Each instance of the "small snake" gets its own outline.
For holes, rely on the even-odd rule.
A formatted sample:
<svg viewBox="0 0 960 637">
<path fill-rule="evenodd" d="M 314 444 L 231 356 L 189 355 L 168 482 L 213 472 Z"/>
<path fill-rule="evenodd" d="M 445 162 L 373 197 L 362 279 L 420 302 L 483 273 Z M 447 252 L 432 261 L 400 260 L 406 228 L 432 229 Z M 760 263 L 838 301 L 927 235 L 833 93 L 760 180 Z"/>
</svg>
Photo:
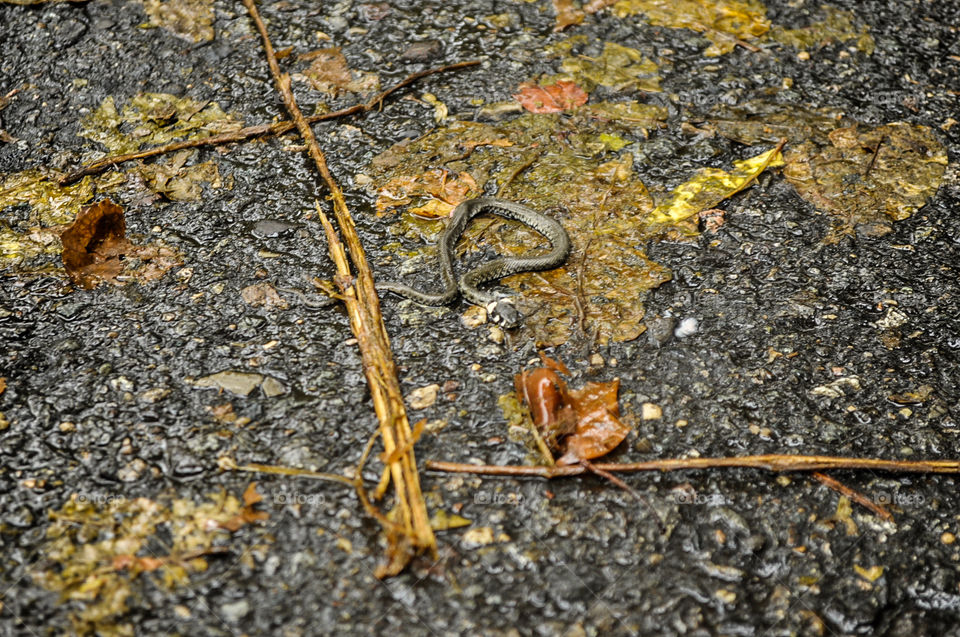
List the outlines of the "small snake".
<svg viewBox="0 0 960 637">
<path fill-rule="evenodd" d="M 570 252 L 570 240 L 564 228 L 556 221 L 525 206 L 493 197 L 481 197 L 462 202 L 455 209 L 439 240 L 439 254 L 444 290 L 438 294 L 427 294 L 400 283 L 386 282 L 376 285 L 379 290 L 394 293 L 425 305 L 437 306 L 450 304 L 455 300 L 459 292 L 468 302 L 485 307 L 492 321 L 506 328 L 518 327 L 523 317 L 514 306 L 511 297 L 501 297 L 478 290 L 477 285 L 521 272 L 548 270 L 557 267 L 564 262 Z M 548 254 L 522 258 L 499 258 L 465 273 L 458 282 L 453 272 L 453 253 L 456 244 L 471 219 L 484 211 L 489 211 L 506 218 L 518 221 L 534 229 L 548 239 L 552 245 L 552 249 Z"/>
</svg>

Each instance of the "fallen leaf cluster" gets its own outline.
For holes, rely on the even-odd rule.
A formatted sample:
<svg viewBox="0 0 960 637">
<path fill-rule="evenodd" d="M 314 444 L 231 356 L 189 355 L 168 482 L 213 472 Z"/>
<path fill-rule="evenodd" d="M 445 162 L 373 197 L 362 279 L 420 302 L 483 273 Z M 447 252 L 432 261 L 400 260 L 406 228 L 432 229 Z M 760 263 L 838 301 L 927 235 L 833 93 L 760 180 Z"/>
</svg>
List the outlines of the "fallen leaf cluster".
<svg viewBox="0 0 960 637">
<path fill-rule="evenodd" d="M 207 495 L 208 500 L 200 503 L 185 499 L 153 500 L 146 498 L 109 497 L 102 500 L 74 494 L 61 508 L 50 512 L 51 523 L 47 530 L 47 545 L 44 551 L 45 558 L 34 573 L 34 580 L 49 590 L 59 592 L 63 600 L 78 603 L 79 610 L 71 615 L 74 632 L 82 635 L 93 634 L 112 635 L 133 634 L 133 627 L 120 621 L 127 610 L 127 600 L 135 594 L 135 581 L 144 573 L 158 573 L 154 584 L 173 590 L 189 584 L 190 574 L 205 571 L 208 565 L 204 556 L 222 552 L 231 533 L 247 524 L 268 519 L 268 513 L 255 510 L 254 505 L 262 499 L 252 482 L 243 495 L 243 501 L 223 491 Z"/>
</svg>

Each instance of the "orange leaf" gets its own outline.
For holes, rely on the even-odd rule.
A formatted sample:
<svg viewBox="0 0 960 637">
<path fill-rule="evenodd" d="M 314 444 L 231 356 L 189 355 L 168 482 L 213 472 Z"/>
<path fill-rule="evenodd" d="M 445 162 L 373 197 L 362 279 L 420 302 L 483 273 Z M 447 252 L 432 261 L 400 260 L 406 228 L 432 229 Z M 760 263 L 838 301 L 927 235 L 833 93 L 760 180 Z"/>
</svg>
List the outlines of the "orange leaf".
<svg viewBox="0 0 960 637">
<path fill-rule="evenodd" d="M 243 497 L 244 504 L 249 507 L 263 500 L 263 496 L 256 491 L 257 483 L 255 482 L 251 482 L 244 492 Z"/>
<path fill-rule="evenodd" d="M 630 428 L 619 420 L 619 410 L 617 402 L 619 379 L 606 383 L 588 383 L 582 390 L 572 390 L 567 393 L 577 415 L 576 431 L 565 440 L 565 454 L 557 460 L 557 465 L 575 464 L 581 460 L 588 460 L 606 455 L 621 443 L 629 433 Z"/>
<path fill-rule="evenodd" d="M 547 86 L 539 86 L 530 82 L 524 83 L 519 86 L 519 92 L 513 96 L 526 110 L 536 113 L 545 113 L 560 112 L 586 103 L 588 97 L 586 92 L 575 83 L 570 81 L 559 81 L 554 84 Z"/>
</svg>

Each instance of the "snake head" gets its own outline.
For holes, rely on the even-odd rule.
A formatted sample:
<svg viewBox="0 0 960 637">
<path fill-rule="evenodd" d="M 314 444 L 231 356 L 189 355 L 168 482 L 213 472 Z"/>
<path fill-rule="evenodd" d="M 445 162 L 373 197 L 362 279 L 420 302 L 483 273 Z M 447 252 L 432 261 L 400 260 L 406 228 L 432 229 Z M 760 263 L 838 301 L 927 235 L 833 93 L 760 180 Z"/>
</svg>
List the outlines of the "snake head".
<svg viewBox="0 0 960 637">
<path fill-rule="evenodd" d="M 505 329 L 513 329 L 519 327 L 523 317 L 513 304 L 512 300 L 508 298 L 502 298 L 486 304 L 486 310 L 491 321 L 495 324 Z"/>
</svg>

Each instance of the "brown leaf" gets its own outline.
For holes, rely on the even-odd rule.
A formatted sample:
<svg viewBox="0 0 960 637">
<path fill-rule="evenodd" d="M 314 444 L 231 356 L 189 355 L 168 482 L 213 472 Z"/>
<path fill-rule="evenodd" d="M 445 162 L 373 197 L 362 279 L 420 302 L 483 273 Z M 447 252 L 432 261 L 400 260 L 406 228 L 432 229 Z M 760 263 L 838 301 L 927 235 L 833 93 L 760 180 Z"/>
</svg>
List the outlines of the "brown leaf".
<svg viewBox="0 0 960 637">
<path fill-rule="evenodd" d="M 588 383 L 582 390 L 572 390 L 568 392 L 569 400 L 577 415 L 576 430 L 572 435 L 565 439 L 565 454 L 556 461 L 558 465 L 574 464 L 582 460 L 588 460 L 606 455 L 621 443 L 631 429 L 619 420 L 619 410 L 617 400 L 619 385 L 619 378 L 607 383 Z"/>
<path fill-rule="evenodd" d="M 243 494 L 243 501 L 246 507 L 250 507 L 254 504 L 263 501 L 263 496 L 257 492 L 257 482 L 251 482 L 245 490 Z"/>
<path fill-rule="evenodd" d="M 63 246 L 62 258 L 67 273 L 73 283 L 85 289 L 92 289 L 102 280 L 115 281 L 115 276 L 122 271 L 123 265 L 119 258 L 129 246 L 125 236 L 125 219 L 122 207 L 109 200 L 104 200 L 93 205 L 83 208 L 72 225 L 67 228 L 61 235 Z"/>
<path fill-rule="evenodd" d="M 539 368 L 515 375 L 516 394 L 527 404 L 534 424 L 550 448 L 564 453 L 556 462 L 560 465 L 573 464 L 605 455 L 619 445 L 629 433 L 630 428 L 619 420 L 618 394 L 619 379 L 604 383 L 590 382 L 581 390 L 570 390 L 553 369 Z"/>
<path fill-rule="evenodd" d="M 253 307 L 276 307 L 284 310 L 289 308 L 288 302 L 280 296 L 276 289 L 270 283 L 262 282 L 245 287 L 241 291 L 241 297 L 247 304 Z"/>
<path fill-rule="evenodd" d="M 351 71 L 346 60 L 339 47 L 332 47 L 307 53 L 300 57 L 301 60 L 313 60 L 311 65 L 303 74 L 315 90 L 335 96 L 342 91 L 359 92 L 367 92 L 376 89 L 379 85 L 379 80 L 377 74 L 355 71 Z"/>
<path fill-rule="evenodd" d="M 0 377 L 0 394 L 1 396 L 4 392 L 6 388 L 6 378 L 4 377 Z"/>
<path fill-rule="evenodd" d="M 415 198 L 428 197 L 424 204 L 409 211 L 425 218 L 446 218 L 458 204 L 479 194 L 480 190 L 472 176 L 465 172 L 452 176 L 445 170 L 437 169 L 427 171 L 419 175 L 404 175 L 390 180 L 379 191 L 376 206 L 378 214 L 384 214 L 392 209 L 409 204 Z"/>
<path fill-rule="evenodd" d="M 547 86 L 541 86 L 528 82 L 519 85 L 519 92 L 513 96 L 526 110 L 536 113 L 546 113 L 561 112 L 585 104 L 588 98 L 587 94 L 574 82 L 562 80 Z"/>
<path fill-rule="evenodd" d="M 574 5 L 573 0 L 551 0 L 556 13 L 556 18 L 554 31 L 561 31 L 569 26 L 579 24 L 584 20 L 584 12 Z"/>
</svg>

